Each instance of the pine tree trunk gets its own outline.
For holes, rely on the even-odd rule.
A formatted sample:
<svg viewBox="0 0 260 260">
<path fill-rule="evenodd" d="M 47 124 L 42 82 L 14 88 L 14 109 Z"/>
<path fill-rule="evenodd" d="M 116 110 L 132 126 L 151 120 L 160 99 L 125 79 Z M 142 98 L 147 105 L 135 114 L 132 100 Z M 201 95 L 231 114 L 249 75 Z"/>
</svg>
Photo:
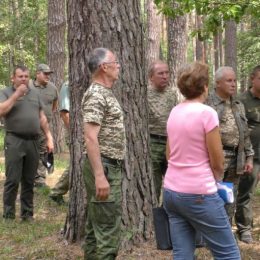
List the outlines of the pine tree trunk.
<svg viewBox="0 0 260 260">
<path fill-rule="evenodd" d="M 218 36 L 219 36 L 218 38 L 219 54 L 219 66 L 223 66 L 224 64 L 224 58 L 223 43 L 223 35 L 222 31 L 219 31 Z"/>
<path fill-rule="evenodd" d="M 150 237 L 152 233 L 152 208 L 155 198 L 151 174 L 148 143 L 148 109 L 146 97 L 145 56 L 140 13 L 140 0 L 98 1 L 94 0 L 86 1 L 81 0 L 77 1 L 68 0 L 68 35 L 70 63 L 69 68 L 69 80 L 72 87 L 71 92 L 71 131 L 72 145 L 71 149 L 72 173 L 69 211 L 65 227 L 65 237 L 70 241 L 78 240 L 84 229 L 85 216 L 84 211 L 84 187 L 82 177 L 82 158 L 83 147 L 82 124 L 80 110 L 80 105 L 83 94 L 90 82 L 90 74 L 87 67 L 87 58 L 90 51 L 97 47 L 107 47 L 116 53 L 121 65 L 121 73 L 120 78 L 114 87 L 114 92 L 123 107 L 125 119 L 127 142 L 127 152 L 124 166 L 123 181 L 122 185 L 123 197 L 122 205 L 123 209 L 123 243 L 125 247 L 131 241 L 141 241 Z"/>
<path fill-rule="evenodd" d="M 213 47 L 214 49 L 214 71 L 216 71 L 220 66 L 219 51 L 219 36 L 217 33 L 214 37 Z"/>
<path fill-rule="evenodd" d="M 161 31 L 162 15 L 158 13 L 158 11 L 155 4 L 153 0 L 147 0 L 147 61 L 148 67 L 151 62 L 152 62 L 159 59 L 160 57 L 160 51 Z"/>
<path fill-rule="evenodd" d="M 65 52 L 65 31 L 66 27 L 65 4 L 65 0 L 48 0 L 48 35 L 47 39 L 48 43 L 47 63 L 54 72 L 51 76 L 51 80 L 59 90 L 64 80 L 65 59 L 66 61 Z M 60 152 L 64 149 L 64 138 L 63 127 L 58 111 L 54 113 L 52 121 L 52 132 L 55 144 L 55 151 Z"/>
<path fill-rule="evenodd" d="M 203 39 L 200 38 L 202 37 L 197 36 L 196 39 L 196 60 L 202 61 L 205 62 L 206 58 L 205 60 L 204 46 Z M 201 28 L 202 25 L 201 18 L 200 16 L 196 15 L 196 28 Z"/>
<path fill-rule="evenodd" d="M 237 34 L 236 36 L 237 30 L 237 26 L 235 22 L 236 21 L 227 21 L 225 25 L 225 66 L 231 66 L 234 70 L 236 74 L 237 71 Z"/>
<path fill-rule="evenodd" d="M 176 82 L 177 72 L 179 68 L 187 62 L 187 54 L 186 56 L 187 48 L 187 16 L 185 15 L 183 16 L 179 16 L 173 19 L 169 18 L 167 19 L 168 41 L 168 62 L 171 74 L 170 77 L 170 81 L 172 85 L 176 88 L 177 97 L 179 101 L 183 99 L 178 89 L 177 88 Z M 176 6 L 174 2 L 173 7 Z"/>
</svg>

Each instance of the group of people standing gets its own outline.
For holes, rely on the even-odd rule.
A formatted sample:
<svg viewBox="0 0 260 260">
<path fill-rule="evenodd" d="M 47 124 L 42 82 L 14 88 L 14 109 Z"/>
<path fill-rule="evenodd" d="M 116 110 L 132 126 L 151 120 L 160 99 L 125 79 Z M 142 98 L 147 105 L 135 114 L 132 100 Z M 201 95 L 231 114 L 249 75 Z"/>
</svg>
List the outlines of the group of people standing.
<svg viewBox="0 0 260 260">
<path fill-rule="evenodd" d="M 215 88 L 209 95 L 208 90 L 209 79 L 208 68 L 205 64 L 195 62 L 180 69 L 177 79 L 177 86 L 186 99 L 172 109 L 166 125 L 167 129 L 168 143 L 167 148 L 168 166 L 164 180 L 163 204 L 169 218 L 174 259 L 193 259 L 196 242 L 196 232 L 201 233 L 204 240 L 211 251 L 215 259 L 240 259 L 240 254 L 231 229 L 233 216 L 235 216 L 238 238 L 245 243 L 253 243 L 251 231 L 253 222 L 252 197 L 260 174 L 259 161 L 260 133 L 260 66 L 255 67 L 250 77 L 251 85 L 249 90 L 242 94 L 239 98 L 235 97 L 236 91 L 236 78 L 234 70 L 230 67 L 221 67 L 215 73 Z M 235 203 L 225 205 L 217 193 L 217 181 L 232 182 L 234 186 Z"/>
<path fill-rule="evenodd" d="M 43 163 L 45 153 L 53 153 L 53 140 L 49 127 L 53 114 L 57 110 L 58 102 L 58 90 L 50 80 L 50 76 L 53 72 L 47 64 L 39 64 L 36 69 L 35 79 L 30 79 L 29 71 L 27 67 L 23 66 L 16 66 L 11 77 L 12 86 L 4 89 L 0 92 L 0 115 L 4 118 L 6 135 L 4 148 L 5 148 L 6 182 L 5 180 L 3 199 L 4 208 L 3 217 L 6 219 L 15 219 L 15 202 L 17 195 L 19 184 L 21 181 L 21 193 L 20 197 L 21 203 L 21 219 L 33 221 L 33 187 L 46 187 L 46 168 Z M 63 201 L 62 195 L 68 191 L 68 171 L 65 171 L 62 177 L 56 185 L 51 191 L 50 198 L 59 203 Z M 60 95 L 61 98 L 59 107 L 61 115 L 69 110 L 69 102 L 64 95 Z M 64 121 L 65 127 L 69 125 Z"/>
<path fill-rule="evenodd" d="M 240 240 L 246 243 L 253 243 L 251 232 L 253 219 L 252 208 L 252 197 L 260 172 L 260 66 L 255 67 L 251 75 L 251 88 L 236 99 L 236 78 L 234 70 L 230 67 L 220 67 L 215 74 L 215 89 L 209 94 L 209 74 L 207 65 L 197 62 L 182 67 L 178 73 L 177 85 L 185 99 L 178 104 L 175 91 L 169 84 L 169 69 L 167 63 L 155 60 L 148 69 L 149 81 L 147 92 L 149 111 L 149 128 L 153 178 L 158 204 L 162 202 L 169 218 L 174 259 L 193 259 L 196 233 L 200 232 L 215 259 L 240 259 L 240 253 L 231 228 L 234 213 L 237 226 L 237 232 Z M 96 48 L 89 54 L 88 65 L 93 81 L 84 94 L 82 101 L 82 112 L 86 157 L 83 173 L 87 194 L 88 214 L 86 224 L 86 235 L 84 249 L 86 259 L 115 259 L 120 244 L 121 220 L 121 194 L 122 166 L 126 150 L 126 139 L 122 108 L 113 93 L 112 88 L 119 76 L 120 65 L 115 54 L 106 48 Z M 12 76 L 12 87 L 0 91 L 0 116 L 5 117 L 6 136 L 5 140 L 6 178 L 4 190 L 4 218 L 15 218 L 15 201 L 19 184 L 21 180 L 21 217 L 25 219 L 33 216 L 33 193 L 34 179 L 41 151 L 53 151 L 53 142 L 49 129 L 50 115 L 56 110 L 58 95 L 55 89 L 44 101 L 40 97 L 41 92 L 47 91 L 37 79 L 29 84 L 29 73 L 27 68 L 17 66 Z M 217 193 L 217 181 L 233 182 L 236 202 L 230 205 L 224 203 Z M 67 128 L 69 128 L 69 110 L 68 83 L 61 90 L 60 114 Z M 68 190 L 68 168 L 62 178 L 64 193 L 58 193 L 62 189 L 58 183 L 49 196 L 57 202 L 61 202 L 63 194 Z M 36 75 L 41 72 L 47 77 L 51 71 L 47 65 L 40 64 Z M 36 179 L 45 180 L 40 173 Z M 39 150 L 39 141 L 43 149 Z"/>
<path fill-rule="evenodd" d="M 245 107 L 236 97 L 236 78 L 234 70 L 230 67 L 220 67 L 215 74 L 215 88 L 208 96 L 209 74 L 207 65 L 197 62 L 183 67 L 179 72 L 177 81 L 179 90 L 186 99 L 178 105 L 176 95 L 169 85 L 169 67 L 164 61 L 155 61 L 149 68 L 149 83 L 147 91 L 148 96 L 150 144 L 155 189 L 158 202 L 162 201 L 169 218 L 174 259 L 193 259 L 194 255 L 196 232 L 200 233 L 216 259 L 240 259 L 240 253 L 231 228 L 232 220 L 236 209 L 237 234 L 240 240 L 246 243 L 252 243 L 252 196 L 259 173 L 259 155 L 254 150 L 259 148 L 259 111 L 260 85 L 257 79 L 260 75 L 260 71 L 254 70 L 251 76 L 252 87 L 241 98 L 247 94 L 249 107 Z M 125 139 L 122 111 L 112 92 L 111 88 L 118 77 L 120 65 L 112 52 L 103 48 L 98 48 L 90 55 L 89 68 L 92 74 L 92 83 L 83 98 L 82 107 L 87 157 L 84 173 L 88 197 L 88 214 L 86 228 L 85 259 L 115 259 L 120 241 L 120 224 L 121 212 L 120 205 L 121 191 L 120 187 L 121 166 L 125 151 Z M 237 202 L 226 206 L 217 193 L 217 181 L 233 182 L 235 195 Z M 250 137 L 254 145 L 254 149 L 251 144 Z M 161 195 L 162 183 L 164 191 Z"/>
</svg>

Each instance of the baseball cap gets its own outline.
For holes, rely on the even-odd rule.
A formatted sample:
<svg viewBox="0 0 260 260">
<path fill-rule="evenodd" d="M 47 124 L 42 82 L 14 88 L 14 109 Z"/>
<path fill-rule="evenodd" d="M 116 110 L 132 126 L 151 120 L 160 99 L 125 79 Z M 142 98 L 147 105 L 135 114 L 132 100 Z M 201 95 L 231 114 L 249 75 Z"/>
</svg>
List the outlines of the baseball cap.
<svg viewBox="0 0 260 260">
<path fill-rule="evenodd" d="M 37 71 L 41 71 L 45 73 L 53 73 L 53 72 L 48 65 L 44 64 L 39 64 L 37 67 Z"/>
</svg>

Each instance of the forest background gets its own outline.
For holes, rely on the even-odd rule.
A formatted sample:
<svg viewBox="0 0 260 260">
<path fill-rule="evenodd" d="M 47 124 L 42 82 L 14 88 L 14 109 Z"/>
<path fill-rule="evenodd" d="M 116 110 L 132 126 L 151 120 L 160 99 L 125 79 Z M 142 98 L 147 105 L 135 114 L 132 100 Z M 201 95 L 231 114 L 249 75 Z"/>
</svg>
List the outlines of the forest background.
<svg viewBox="0 0 260 260">
<path fill-rule="evenodd" d="M 83 94 L 90 82 L 90 74 L 86 65 L 88 54 L 93 48 L 103 46 L 116 51 L 121 65 L 121 75 L 114 89 L 115 93 L 123 107 L 128 140 L 122 188 L 123 192 L 123 222 L 124 238 L 121 244 L 128 249 L 134 244 L 146 241 L 153 237 L 152 209 L 156 204 L 151 174 L 151 165 L 150 158 L 146 91 L 147 81 L 147 68 L 151 61 L 159 58 L 167 60 L 171 74 L 171 84 L 176 88 L 175 80 L 178 69 L 181 65 L 194 60 L 200 60 L 209 64 L 212 80 L 215 71 L 219 66 L 226 65 L 232 66 L 237 73 L 239 92 L 244 91 L 248 86 L 249 71 L 260 62 L 260 27 L 258 26 L 260 1 L 241 0 L 237 1 L 220 0 L 123 0 L 81 0 L 77 1 L 71 0 L 1 0 L 0 19 L 0 87 L 10 85 L 10 75 L 15 64 L 24 63 L 29 67 L 33 78 L 37 63 L 47 63 L 55 70 L 51 79 L 59 89 L 66 78 L 70 81 L 71 109 L 70 132 L 71 136 L 70 159 L 70 186 L 69 205 L 64 226 L 63 236 L 69 242 L 77 242 L 82 240 L 86 215 L 86 196 L 82 178 L 83 147 L 81 125 L 80 102 Z M 65 150 L 63 127 L 58 114 L 56 112 L 52 124 L 56 154 Z"/>
</svg>

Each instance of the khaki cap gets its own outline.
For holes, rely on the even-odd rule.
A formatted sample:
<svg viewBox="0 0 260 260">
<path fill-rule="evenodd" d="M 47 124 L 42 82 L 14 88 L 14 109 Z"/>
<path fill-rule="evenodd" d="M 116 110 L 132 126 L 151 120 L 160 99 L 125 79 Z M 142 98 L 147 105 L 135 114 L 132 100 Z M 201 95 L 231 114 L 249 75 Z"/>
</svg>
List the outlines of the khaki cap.
<svg viewBox="0 0 260 260">
<path fill-rule="evenodd" d="M 48 65 L 44 64 L 39 64 L 37 67 L 37 71 L 41 71 L 45 73 L 53 73 L 53 72 Z"/>
</svg>

